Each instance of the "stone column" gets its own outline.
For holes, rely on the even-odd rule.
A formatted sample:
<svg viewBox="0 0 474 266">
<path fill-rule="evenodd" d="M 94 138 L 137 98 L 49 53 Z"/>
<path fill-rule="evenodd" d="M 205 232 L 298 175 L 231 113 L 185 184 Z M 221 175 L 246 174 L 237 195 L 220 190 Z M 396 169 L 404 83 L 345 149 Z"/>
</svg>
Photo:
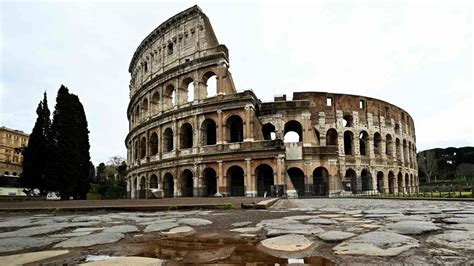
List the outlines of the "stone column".
<svg viewBox="0 0 474 266">
<path fill-rule="evenodd" d="M 218 117 L 217 126 L 218 127 L 217 134 L 217 139 L 216 143 L 218 144 L 222 144 L 225 143 L 224 138 L 224 130 L 223 119 L 223 115 L 222 110 L 217 110 Z"/>
<path fill-rule="evenodd" d="M 301 114 L 303 126 L 302 124 L 303 133 L 302 131 L 303 144 L 303 147 L 311 147 L 313 142 L 314 142 L 314 137 L 315 135 L 312 129 L 311 122 L 311 113 L 307 112 L 309 113 L 303 113 Z"/>
<path fill-rule="evenodd" d="M 253 117 L 251 113 L 253 106 L 251 105 L 246 105 L 245 108 L 245 123 L 244 138 L 244 142 L 251 141 L 253 141 L 253 131 L 251 125 L 252 127 L 252 121 L 251 121 Z"/>
<path fill-rule="evenodd" d="M 174 151 L 178 150 L 178 146 L 179 136 L 178 128 L 176 119 L 173 119 L 172 123 L 173 131 L 173 151 Z"/>
<path fill-rule="evenodd" d="M 385 193 L 389 193 L 389 185 L 388 172 L 386 173 L 384 173 L 383 180 L 383 189 Z"/>
<path fill-rule="evenodd" d="M 221 160 L 216 162 L 218 163 L 218 184 L 217 188 L 218 192 L 222 194 L 223 196 L 227 196 L 228 194 L 227 188 L 226 185 L 226 178 L 223 171 L 223 161 Z"/>
<path fill-rule="evenodd" d="M 255 192 L 252 189 L 252 183 L 251 162 L 251 158 L 245 158 L 246 164 L 246 175 L 244 180 L 245 194 L 246 197 L 253 197 L 255 196 Z"/>
</svg>

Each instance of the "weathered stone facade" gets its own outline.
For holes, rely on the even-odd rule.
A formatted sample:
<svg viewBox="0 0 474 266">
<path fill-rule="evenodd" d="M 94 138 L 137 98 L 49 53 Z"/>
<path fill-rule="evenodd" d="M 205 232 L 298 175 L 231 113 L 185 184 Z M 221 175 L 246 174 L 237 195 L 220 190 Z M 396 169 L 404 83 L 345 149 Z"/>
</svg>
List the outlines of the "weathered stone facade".
<svg viewBox="0 0 474 266">
<path fill-rule="evenodd" d="M 236 92 L 229 69 L 228 49 L 218 42 L 208 18 L 198 7 L 194 6 L 174 16 L 162 24 L 144 39 L 137 49 L 130 64 L 130 101 L 127 112 L 130 130 L 125 141 L 128 152 L 128 190 L 131 198 L 143 198 L 149 196 L 149 188 L 162 189 L 165 197 L 182 196 L 211 196 L 218 192 L 225 196 L 261 196 L 281 189 L 290 196 L 328 196 L 341 193 L 414 192 L 418 186 L 414 121 L 407 112 L 389 103 L 368 97 L 321 92 L 295 92 L 292 100 L 287 100 L 285 95 L 275 97 L 274 102 L 261 102 L 251 90 Z M 213 76 L 216 80 L 216 95 L 208 95 L 208 81 Z M 290 134 L 299 135 L 294 142 L 288 141 Z"/>
</svg>

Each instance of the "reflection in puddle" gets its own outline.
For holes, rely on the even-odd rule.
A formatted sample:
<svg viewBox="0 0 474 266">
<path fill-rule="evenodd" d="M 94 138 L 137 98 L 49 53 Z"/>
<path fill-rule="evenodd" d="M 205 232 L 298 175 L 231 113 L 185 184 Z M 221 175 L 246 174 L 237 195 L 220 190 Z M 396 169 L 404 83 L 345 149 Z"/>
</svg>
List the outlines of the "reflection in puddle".
<svg viewBox="0 0 474 266">
<path fill-rule="evenodd" d="M 235 239 L 227 239 L 219 237 L 202 237 L 192 236 L 190 237 L 175 239 L 163 239 L 154 241 L 147 243 L 147 251 L 137 255 L 141 256 L 159 258 L 167 261 L 166 265 L 174 265 L 186 263 L 191 264 L 216 263 L 223 264 L 244 264 L 248 263 L 262 265 L 286 265 L 292 263 L 318 265 L 335 265 L 333 262 L 323 257 L 316 256 L 312 257 L 288 259 L 275 257 L 261 252 L 257 249 L 258 242 L 254 242 Z"/>
</svg>

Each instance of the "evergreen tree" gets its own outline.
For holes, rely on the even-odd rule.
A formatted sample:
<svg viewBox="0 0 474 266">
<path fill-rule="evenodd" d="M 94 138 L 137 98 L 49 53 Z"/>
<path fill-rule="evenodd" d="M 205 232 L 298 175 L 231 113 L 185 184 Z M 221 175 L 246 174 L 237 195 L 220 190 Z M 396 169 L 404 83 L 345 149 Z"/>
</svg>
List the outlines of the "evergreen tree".
<svg viewBox="0 0 474 266">
<path fill-rule="evenodd" d="M 36 188 L 40 190 L 41 194 L 45 195 L 49 189 L 46 182 L 45 177 L 46 166 L 48 158 L 48 139 L 51 125 L 50 114 L 47 101 L 47 96 L 45 91 L 43 100 L 38 105 L 36 112 L 38 116 L 31 134 L 29 138 L 28 146 L 24 149 L 23 154 L 24 157 L 23 162 L 23 170 L 20 179 L 20 183 L 31 190 Z"/>
<path fill-rule="evenodd" d="M 51 143 L 49 151 L 50 157 L 47 169 L 47 174 L 48 180 L 60 194 L 62 199 L 68 199 L 71 197 L 85 199 L 90 186 L 89 173 L 90 166 L 89 143 L 87 123 L 83 107 L 76 95 L 70 94 L 66 87 L 62 85 L 59 90 L 56 100 L 56 104 L 51 127 L 51 135 L 50 139 Z"/>
</svg>

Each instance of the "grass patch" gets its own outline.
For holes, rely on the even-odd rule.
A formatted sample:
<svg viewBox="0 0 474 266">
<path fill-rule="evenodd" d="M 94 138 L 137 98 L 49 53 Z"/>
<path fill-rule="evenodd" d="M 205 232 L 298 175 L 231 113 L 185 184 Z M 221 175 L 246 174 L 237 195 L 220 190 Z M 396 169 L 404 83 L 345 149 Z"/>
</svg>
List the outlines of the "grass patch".
<svg viewBox="0 0 474 266">
<path fill-rule="evenodd" d="M 221 204 L 216 206 L 217 209 L 225 210 L 232 209 L 235 207 L 231 204 L 229 203 L 227 204 Z"/>
</svg>

